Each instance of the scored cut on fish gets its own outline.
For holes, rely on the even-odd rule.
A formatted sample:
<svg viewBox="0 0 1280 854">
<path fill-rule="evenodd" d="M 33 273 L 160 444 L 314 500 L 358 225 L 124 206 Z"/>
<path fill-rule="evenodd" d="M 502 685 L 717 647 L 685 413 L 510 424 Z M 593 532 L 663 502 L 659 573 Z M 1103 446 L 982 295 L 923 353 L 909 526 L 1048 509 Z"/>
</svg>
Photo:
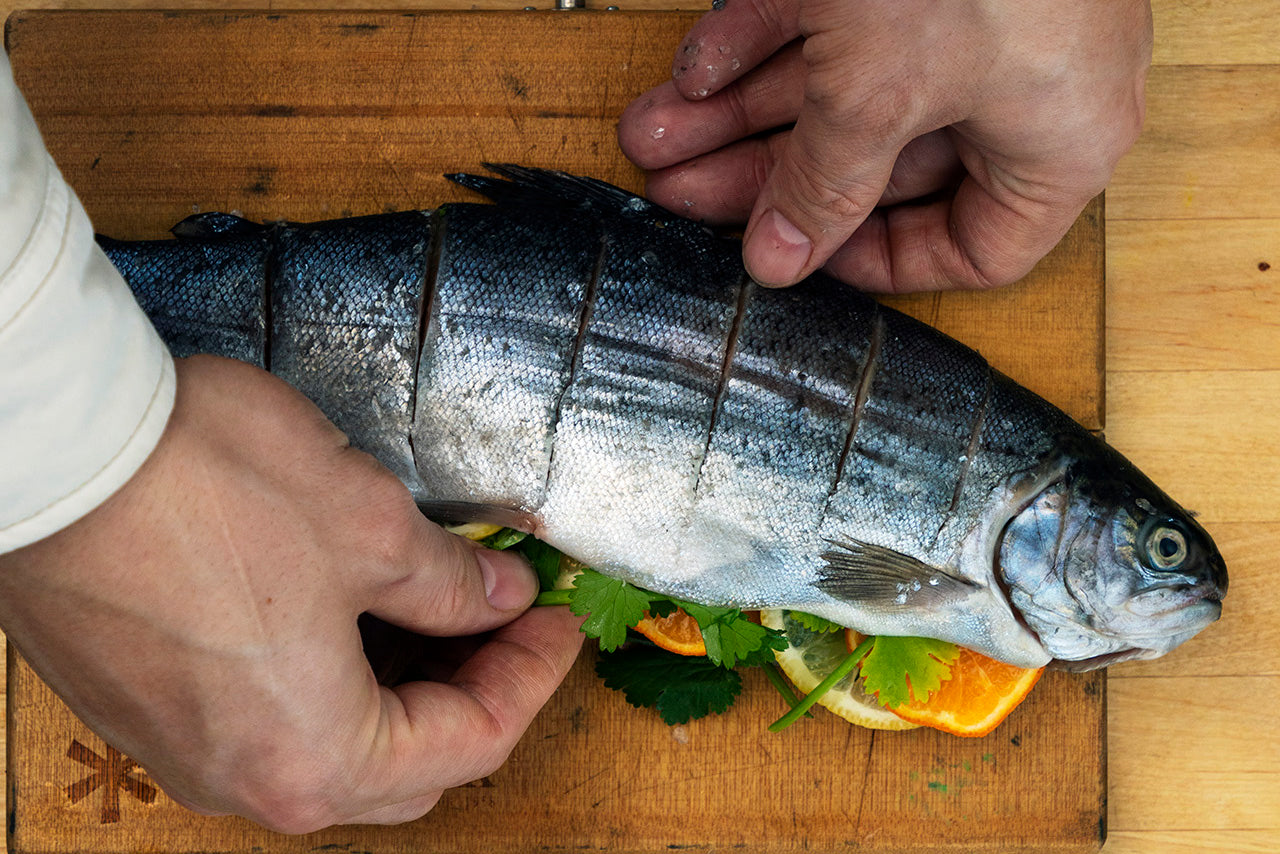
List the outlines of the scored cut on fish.
<svg viewBox="0 0 1280 854">
<path fill-rule="evenodd" d="M 1226 566 L 1205 529 L 1129 462 L 1050 404 L 992 369 L 976 351 L 819 273 L 790 289 L 759 288 L 743 272 L 740 245 L 609 184 L 552 171 L 490 166 L 503 177 L 449 176 L 493 201 L 308 224 L 257 225 L 225 214 L 197 215 L 174 227 L 176 241 L 100 241 L 177 357 L 208 352 L 241 359 L 278 373 L 308 396 L 360 447 L 388 465 L 432 518 L 490 520 L 522 528 L 598 570 L 663 594 L 707 604 L 809 611 L 865 633 L 938 637 L 1027 668 L 1055 661 L 1076 670 L 1164 654 L 1218 618 L 1227 586 Z"/>
</svg>

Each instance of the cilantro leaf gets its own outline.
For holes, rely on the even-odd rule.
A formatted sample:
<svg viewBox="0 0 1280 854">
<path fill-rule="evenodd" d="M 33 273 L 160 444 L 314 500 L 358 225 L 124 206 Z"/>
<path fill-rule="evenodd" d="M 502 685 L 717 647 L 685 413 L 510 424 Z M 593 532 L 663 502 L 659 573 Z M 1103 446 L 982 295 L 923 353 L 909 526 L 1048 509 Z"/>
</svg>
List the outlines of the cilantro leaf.
<svg viewBox="0 0 1280 854">
<path fill-rule="evenodd" d="M 817 634 L 830 633 L 845 630 L 843 626 L 819 616 L 800 611 L 791 610 L 790 614 L 795 620 L 808 630 Z"/>
<path fill-rule="evenodd" d="M 560 573 L 561 559 L 560 551 L 532 537 L 527 537 L 516 544 L 516 550 L 528 560 L 535 571 L 539 580 L 540 590 L 553 589 Z"/>
<path fill-rule="evenodd" d="M 740 657 L 734 667 L 746 667 L 761 666 L 765 667 L 776 666 L 776 660 L 775 651 L 786 650 L 787 642 L 785 637 L 781 632 L 766 628 L 767 635 L 758 648 L 750 651 Z"/>
<path fill-rule="evenodd" d="M 679 605 L 698 623 L 707 652 L 707 657 L 714 663 L 730 669 L 752 657 L 752 665 L 774 660 L 770 650 L 785 648 L 785 642 L 779 633 L 752 622 L 738 609 L 706 606 L 679 600 Z M 762 652 L 770 653 L 764 658 L 754 654 Z"/>
<path fill-rule="evenodd" d="M 646 642 L 637 641 L 620 651 L 602 654 L 596 665 L 596 671 L 607 687 L 622 691 L 628 703 L 637 707 L 655 708 L 665 723 L 675 725 L 724 711 L 732 705 L 742 688 L 741 677 L 737 672 L 720 667 L 701 657 L 681 656 L 664 651 Z"/>
<path fill-rule="evenodd" d="M 612 651 L 626 641 L 627 629 L 640 621 L 650 602 L 650 594 L 619 579 L 611 578 L 588 568 L 575 579 L 570 608 L 574 614 L 587 617 L 581 630 L 590 637 L 598 638 L 601 650 Z"/>
<path fill-rule="evenodd" d="M 924 700 L 951 676 L 951 666 L 959 655 L 959 648 L 948 642 L 924 638 L 884 636 L 873 637 L 871 649 L 860 664 L 860 674 L 866 691 L 875 695 L 881 704 L 892 709 L 910 701 L 913 695 L 918 700 Z"/>
</svg>

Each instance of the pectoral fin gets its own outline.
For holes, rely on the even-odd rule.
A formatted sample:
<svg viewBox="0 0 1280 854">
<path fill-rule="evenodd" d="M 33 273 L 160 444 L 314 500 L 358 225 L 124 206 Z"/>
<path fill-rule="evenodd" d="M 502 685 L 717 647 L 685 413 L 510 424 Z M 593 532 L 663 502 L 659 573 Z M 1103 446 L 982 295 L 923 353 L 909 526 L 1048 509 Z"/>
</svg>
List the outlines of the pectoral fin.
<svg viewBox="0 0 1280 854">
<path fill-rule="evenodd" d="M 882 546 L 856 541 L 828 541 L 833 547 L 821 555 L 825 563 L 816 586 L 832 597 L 846 601 L 865 604 L 902 605 L 924 605 L 954 600 L 972 593 L 976 585 L 943 569 L 925 563 L 913 557 Z"/>
<path fill-rule="evenodd" d="M 534 531 L 537 525 L 537 519 L 531 514 L 522 510 L 489 504 L 470 503 L 457 501 L 419 501 L 418 506 L 422 513 L 434 521 L 442 523 L 469 523 L 474 522 L 489 523 L 530 533 Z"/>
</svg>

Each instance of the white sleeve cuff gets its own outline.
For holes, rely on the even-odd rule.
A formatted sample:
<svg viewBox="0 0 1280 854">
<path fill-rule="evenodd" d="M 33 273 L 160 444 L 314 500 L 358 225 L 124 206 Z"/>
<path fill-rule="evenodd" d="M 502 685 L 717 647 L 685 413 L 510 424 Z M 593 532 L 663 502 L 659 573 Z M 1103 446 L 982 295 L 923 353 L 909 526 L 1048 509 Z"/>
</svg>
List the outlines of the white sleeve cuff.
<svg viewBox="0 0 1280 854">
<path fill-rule="evenodd" d="M 34 542 L 76 521 L 108 498 L 134 474 L 158 443 L 172 408 L 175 388 L 174 363 L 121 277 L 95 243 L 88 218 L 41 144 L 35 125 L 12 80 L 7 61 L 0 56 L 0 553 Z"/>
</svg>

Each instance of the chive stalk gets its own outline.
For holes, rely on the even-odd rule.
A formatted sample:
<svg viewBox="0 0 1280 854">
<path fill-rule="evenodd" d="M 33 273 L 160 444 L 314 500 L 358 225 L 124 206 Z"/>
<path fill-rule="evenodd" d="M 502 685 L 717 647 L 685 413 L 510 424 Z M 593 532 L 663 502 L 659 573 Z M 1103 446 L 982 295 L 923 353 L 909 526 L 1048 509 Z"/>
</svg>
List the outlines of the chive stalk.
<svg viewBox="0 0 1280 854">
<path fill-rule="evenodd" d="M 779 732 L 795 722 L 838 682 L 855 669 L 859 663 L 869 652 L 874 640 L 874 635 L 865 639 L 824 679 L 789 711 L 768 727 L 769 732 Z"/>
</svg>

